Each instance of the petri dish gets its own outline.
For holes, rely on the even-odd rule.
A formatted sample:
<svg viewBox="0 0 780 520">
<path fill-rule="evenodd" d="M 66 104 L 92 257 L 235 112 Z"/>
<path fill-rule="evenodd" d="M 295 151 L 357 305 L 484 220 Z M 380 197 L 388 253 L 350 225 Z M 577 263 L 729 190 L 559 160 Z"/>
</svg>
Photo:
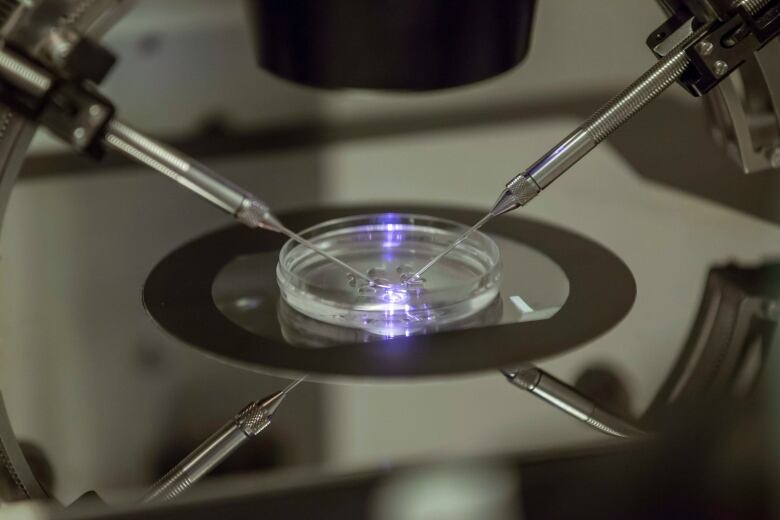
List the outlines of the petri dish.
<svg viewBox="0 0 780 520">
<path fill-rule="evenodd" d="M 310 318 L 334 325 L 364 330 L 387 337 L 420 333 L 468 318 L 489 306 L 498 295 L 501 279 L 501 260 L 499 248 L 489 236 L 477 231 L 425 273 L 419 282 L 404 284 L 404 277 L 412 274 L 467 229 L 465 225 L 442 218 L 412 214 L 385 213 L 353 216 L 327 221 L 304 230 L 300 234 L 321 248 L 364 273 L 380 285 L 370 284 L 304 246 L 289 240 L 281 249 L 276 271 L 281 297 L 291 308 Z"/>
<path fill-rule="evenodd" d="M 427 334 L 492 325 L 499 323 L 503 310 L 503 302 L 498 296 L 484 308 L 460 320 L 446 323 L 428 322 L 404 329 L 396 327 L 389 330 L 378 327 L 373 330 L 340 326 L 313 319 L 291 308 L 284 300 L 280 301 L 277 310 L 277 316 L 282 338 L 289 344 L 297 347 L 318 348 L 335 346 L 333 345 L 364 343 L 393 338 L 402 333 Z"/>
</svg>

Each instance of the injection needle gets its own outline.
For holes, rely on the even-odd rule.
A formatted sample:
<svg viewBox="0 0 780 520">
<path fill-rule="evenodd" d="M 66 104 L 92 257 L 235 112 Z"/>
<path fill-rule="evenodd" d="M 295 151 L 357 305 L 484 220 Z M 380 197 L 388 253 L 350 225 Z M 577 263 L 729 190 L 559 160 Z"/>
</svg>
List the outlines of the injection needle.
<svg viewBox="0 0 780 520">
<path fill-rule="evenodd" d="M 474 225 L 463 233 L 443 251 L 437 255 L 421 268 L 407 279 L 407 281 L 420 278 L 422 274 L 448 254 L 471 235 L 473 233 L 495 216 L 490 212 Z"/>
</svg>

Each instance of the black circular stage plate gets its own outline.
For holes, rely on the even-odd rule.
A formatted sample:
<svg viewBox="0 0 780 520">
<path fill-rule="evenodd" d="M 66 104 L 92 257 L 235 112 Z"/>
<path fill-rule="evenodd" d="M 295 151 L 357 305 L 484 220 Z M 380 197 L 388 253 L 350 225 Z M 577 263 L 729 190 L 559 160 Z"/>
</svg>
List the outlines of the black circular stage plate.
<svg viewBox="0 0 780 520">
<path fill-rule="evenodd" d="M 260 321 L 272 323 L 277 333 L 259 335 L 238 324 L 223 313 L 214 301 L 213 288 L 215 280 L 226 265 L 246 255 L 278 252 L 287 238 L 279 234 L 236 225 L 208 234 L 177 249 L 160 261 L 147 278 L 143 293 L 144 304 L 151 316 L 168 332 L 182 341 L 220 360 L 254 370 L 356 377 L 412 377 L 467 373 L 512 366 L 562 353 L 584 344 L 609 330 L 627 314 L 635 299 L 636 285 L 630 270 L 618 257 L 604 247 L 584 237 L 557 227 L 513 216 L 498 218 L 488 223 L 484 231 L 494 236 L 518 242 L 545 255 L 562 269 L 568 281 L 568 296 L 560 309 L 549 319 L 486 326 L 359 343 L 339 344 L 323 348 L 305 348 L 288 343 L 279 331 L 278 317 L 283 315 L 276 300 Z M 300 211 L 279 216 L 292 229 L 300 230 L 327 220 L 351 215 L 387 212 L 387 207 L 372 206 Z M 436 216 L 466 223 L 476 222 L 483 214 L 461 209 L 393 206 L 391 211 Z M 275 270 L 270 264 L 265 272 L 257 272 L 266 286 L 275 285 Z"/>
</svg>

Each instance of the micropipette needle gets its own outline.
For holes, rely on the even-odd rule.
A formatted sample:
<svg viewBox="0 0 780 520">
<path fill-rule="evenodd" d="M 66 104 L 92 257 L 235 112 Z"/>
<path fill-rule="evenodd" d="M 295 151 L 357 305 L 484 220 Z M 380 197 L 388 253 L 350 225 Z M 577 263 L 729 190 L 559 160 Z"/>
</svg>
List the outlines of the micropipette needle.
<svg viewBox="0 0 780 520">
<path fill-rule="evenodd" d="M 199 446 L 152 486 L 143 497 L 142 502 L 164 501 L 174 498 L 185 491 L 219 464 L 249 439 L 256 436 L 270 425 L 276 411 L 288 393 L 303 381 L 308 376 L 304 375 L 288 384 L 284 389 L 276 392 L 258 401 L 252 401 L 235 416 Z"/>
<path fill-rule="evenodd" d="M 253 228 L 258 227 L 282 233 L 349 271 L 364 280 L 376 285 L 371 278 L 319 248 L 282 225 L 274 215 L 267 204 L 250 192 L 234 184 L 207 167 L 175 149 L 156 141 L 114 118 L 107 126 L 105 141 L 115 149 L 130 158 L 154 169 L 177 181 L 184 187 L 197 194 L 231 215 L 243 224 Z"/>
<path fill-rule="evenodd" d="M 295 241 L 307 247 L 316 253 L 337 264 L 364 280 L 368 281 L 370 284 L 385 288 L 389 286 L 377 283 L 367 275 L 332 255 L 326 252 L 309 241 L 289 229 L 277 221 L 275 224 L 276 230 L 286 235 Z"/>
<path fill-rule="evenodd" d="M 303 375 L 290 383 L 284 388 L 281 391 L 282 394 L 285 395 L 297 386 L 306 379 L 307 375 Z"/>
<path fill-rule="evenodd" d="M 492 218 L 495 216 L 491 213 L 487 213 L 483 218 L 470 228 L 463 233 L 443 251 L 436 256 L 410 277 L 407 280 L 412 280 L 418 278 L 426 271 L 454 249 L 461 243 L 468 238 L 471 234 L 479 229 Z"/>
</svg>

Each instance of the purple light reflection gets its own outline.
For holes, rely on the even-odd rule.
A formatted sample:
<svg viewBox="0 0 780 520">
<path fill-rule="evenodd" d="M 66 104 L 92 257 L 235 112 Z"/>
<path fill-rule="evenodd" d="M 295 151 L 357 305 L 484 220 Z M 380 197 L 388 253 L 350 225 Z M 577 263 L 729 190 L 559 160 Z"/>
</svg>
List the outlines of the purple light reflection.
<svg viewBox="0 0 780 520">
<path fill-rule="evenodd" d="M 391 213 L 387 213 L 380 216 L 380 223 L 384 228 L 385 238 L 381 246 L 385 249 L 390 249 L 398 247 L 405 240 L 405 225 L 397 223 L 399 219 L 398 215 Z"/>
<path fill-rule="evenodd" d="M 409 295 L 407 291 L 399 286 L 395 286 L 388 288 L 384 288 L 382 292 L 381 299 L 386 302 L 392 304 L 398 304 L 403 303 L 408 301 Z"/>
<path fill-rule="evenodd" d="M 383 317 L 365 324 L 365 329 L 386 339 L 390 339 L 400 336 L 409 336 L 422 331 L 431 319 L 427 310 L 427 305 L 415 306 L 414 301 L 419 295 L 419 290 L 411 290 L 403 283 L 391 283 L 390 287 L 384 287 L 374 286 L 377 292 L 373 294 L 371 298 L 384 304 Z M 372 230 L 367 232 L 367 239 L 372 240 L 381 238 L 382 254 L 382 259 L 385 265 L 393 265 L 396 254 L 395 249 L 401 247 L 407 238 L 408 224 L 402 223 L 399 214 L 385 213 L 377 216 Z M 383 274 L 387 276 L 382 266 Z"/>
<path fill-rule="evenodd" d="M 385 339 L 390 339 L 400 336 L 410 336 L 417 333 L 423 332 L 427 322 L 431 319 L 427 311 L 427 305 L 423 304 L 418 307 L 409 301 L 414 295 L 409 293 L 403 286 L 398 285 L 388 288 L 383 288 L 375 297 L 388 304 L 383 313 L 383 318 L 366 324 L 366 329 L 373 333 L 381 336 Z"/>
</svg>

